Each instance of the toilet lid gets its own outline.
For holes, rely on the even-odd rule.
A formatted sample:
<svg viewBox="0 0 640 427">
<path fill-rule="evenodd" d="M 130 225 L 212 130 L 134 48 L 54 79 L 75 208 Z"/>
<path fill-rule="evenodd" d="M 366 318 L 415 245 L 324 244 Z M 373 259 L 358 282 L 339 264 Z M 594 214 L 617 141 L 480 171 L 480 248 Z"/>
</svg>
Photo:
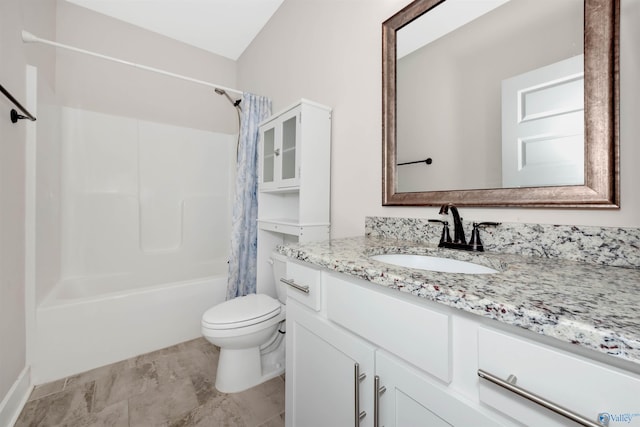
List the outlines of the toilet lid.
<svg viewBox="0 0 640 427">
<path fill-rule="evenodd" d="M 252 294 L 245 296 L 236 298 L 217 305 L 206 311 L 203 316 L 202 321 L 203 326 L 213 329 L 224 329 L 239 328 L 244 326 L 256 324 L 269 319 L 279 314 L 281 309 L 281 305 L 279 301 L 264 294 Z"/>
</svg>

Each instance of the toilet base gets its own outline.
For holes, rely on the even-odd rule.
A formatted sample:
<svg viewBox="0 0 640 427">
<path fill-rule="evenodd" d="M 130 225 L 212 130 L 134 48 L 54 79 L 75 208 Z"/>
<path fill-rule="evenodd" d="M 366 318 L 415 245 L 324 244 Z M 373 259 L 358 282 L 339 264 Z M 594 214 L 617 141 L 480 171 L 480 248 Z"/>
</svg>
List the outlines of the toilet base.
<svg viewBox="0 0 640 427">
<path fill-rule="evenodd" d="M 273 351 L 265 355 L 261 356 L 259 347 L 254 347 L 247 349 L 237 349 L 221 348 L 218 363 L 215 387 L 218 391 L 225 393 L 235 393 L 240 392 L 260 384 L 278 376 L 285 372 L 285 348 L 283 339 L 280 345 Z"/>
</svg>

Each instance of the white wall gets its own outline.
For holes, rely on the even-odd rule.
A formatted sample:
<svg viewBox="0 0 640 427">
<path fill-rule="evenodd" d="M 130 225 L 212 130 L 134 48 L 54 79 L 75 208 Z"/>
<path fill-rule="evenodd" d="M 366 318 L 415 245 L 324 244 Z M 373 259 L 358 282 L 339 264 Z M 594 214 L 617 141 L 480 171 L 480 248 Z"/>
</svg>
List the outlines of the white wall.
<svg viewBox="0 0 640 427">
<path fill-rule="evenodd" d="M 0 344 L 0 397 L 4 397 L 24 367 L 26 357 L 24 287 L 24 257 L 25 195 L 24 191 L 25 179 L 25 122 L 14 126 L 9 120 L 9 110 L 14 107 L 4 96 L 0 95 L 0 174 Z M 25 100 L 25 57 L 19 47 L 15 28 L 21 20 L 21 8 L 18 1 L 0 3 L 0 52 L 1 58 L 0 83 L 19 100 Z"/>
<path fill-rule="evenodd" d="M 12 105 L 0 94 L 0 308 L 0 403 L 0 424 L 7 424 L 29 383 L 27 364 L 27 341 L 25 296 L 27 292 L 25 285 L 25 203 L 26 127 L 34 125 L 23 121 L 16 124 L 10 123 L 8 115 Z M 53 65 L 50 56 L 28 55 L 23 48 L 20 32 L 26 26 L 36 29 L 46 36 L 51 36 L 55 28 L 55 0 L 3 0 L 0 4 L 0 83 L 14 95 L 22 104 L 26 105 L 26 66 L 28 62 L 39 66 L 39 77 L 51 82 Z"/>
<path fill-rule="evenodd" d="M 123 116 L 230 134 L 237 133 L 238 126 L 236 112 L 225 97 L 215 94 L 212 88 L 57 48 L 56 93 L 62 105 Z M 109 17 L 65 1 L 58 1 L 56 41 L 68 45 L 228 87 L 236 87 L 236 62 Z M 36 49 L 53 49 L 41 46 Z"/>
<path fill-rule="evenodd" d="M 409 2 L 397 0 L 286 0 L 239 60 L 237 84 L 244 89 L 271 97 L 276 111 L 302 96 L 333 107 L 332 154 L 332 236 L 337 237 L 364 234 L 364 216 L 433 217 L 437 215 L 437 207 L 381 207 L 381 23 Z M 465 220 L 477 219 L 510 222 L 640 227 L 640 193 L 635 187 L 640 180 L 640 144 L 635 143 L 640 135 L 640 123 L 637 119 L 640 107 L 636 94 L 640 93 L 640 45 L 640 0 L 622 0 L 621 55 L 621 209 L 612 211 L 555 209 L 462 208 Z"/>
</svg>

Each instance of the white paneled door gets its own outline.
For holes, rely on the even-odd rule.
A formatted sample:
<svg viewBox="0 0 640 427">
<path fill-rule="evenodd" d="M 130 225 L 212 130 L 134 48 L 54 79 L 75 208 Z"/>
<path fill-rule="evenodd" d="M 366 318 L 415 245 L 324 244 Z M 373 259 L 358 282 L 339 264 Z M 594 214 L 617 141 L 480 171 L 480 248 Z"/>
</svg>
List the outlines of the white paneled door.
<svg viewBox="0 0 640 427">
<path fill-rule="evenodd" d="M 502 84 L 502 177 L 503 187 L 526 187 L 564 185 L 582 185 L 584 181 L 584 88 L 583 55 L 580 55 L 504 80 Z"/>
</svg>

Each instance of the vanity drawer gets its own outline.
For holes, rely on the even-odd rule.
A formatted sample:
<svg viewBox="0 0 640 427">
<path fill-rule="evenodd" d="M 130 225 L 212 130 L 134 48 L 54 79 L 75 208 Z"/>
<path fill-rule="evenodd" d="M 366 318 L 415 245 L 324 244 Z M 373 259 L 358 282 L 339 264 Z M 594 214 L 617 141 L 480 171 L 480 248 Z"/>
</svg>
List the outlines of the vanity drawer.
<svg viewBox="0 0 640 427">
<path fill-rule="evenodd" d="M 591 421 L 598 421 L 600 416 L 610 418 L 610 426 L 621 425 L 640 425 L 640 376 L 635 374 L 604 365 L 570 353 L 501 332 L 480 328 L 478 339 L 479 353 L 478 368 L 504 381 L 512 374 L 516 377 L 515 386 L 535 394 L 545 400 L 561 406 Z M 542 406 L 519 396 L 514 392 L 498 386 L 487 379 L 481 378 L 479 390 L 481 401 L 527 425 L 561 426 L 578 425 Z M 626 417 L 630 416 L 630 422 L 618 422 Z"/>
<path fill-rule="evenodd" d="M 399 291 L 381 292 L 375 289 L 378 285 L 372 284 L 360 285 L 349 282 L 329 273 L 324 279 L 324 288 L 326 293 L 327 317 L 332 321 L 350 330 L 389 352 L 403 359 L 443 381 L 449 382 L 451 378 L 451 356 L 450 319 L 448 315 L 428 308 L 421 304 L 411 301 L 414 297 L 407 295 L 393 296 Z"/>
<path fill-rule="evenodd" d="M 291 298 L 316 311 L 319 311 L 321 306 L 321 287 L 320 285 L 321 275 L 320 271 L 294 262 L 287 262 L 286 285 L 287 283 L 287 297 Z"/>
</svg>

